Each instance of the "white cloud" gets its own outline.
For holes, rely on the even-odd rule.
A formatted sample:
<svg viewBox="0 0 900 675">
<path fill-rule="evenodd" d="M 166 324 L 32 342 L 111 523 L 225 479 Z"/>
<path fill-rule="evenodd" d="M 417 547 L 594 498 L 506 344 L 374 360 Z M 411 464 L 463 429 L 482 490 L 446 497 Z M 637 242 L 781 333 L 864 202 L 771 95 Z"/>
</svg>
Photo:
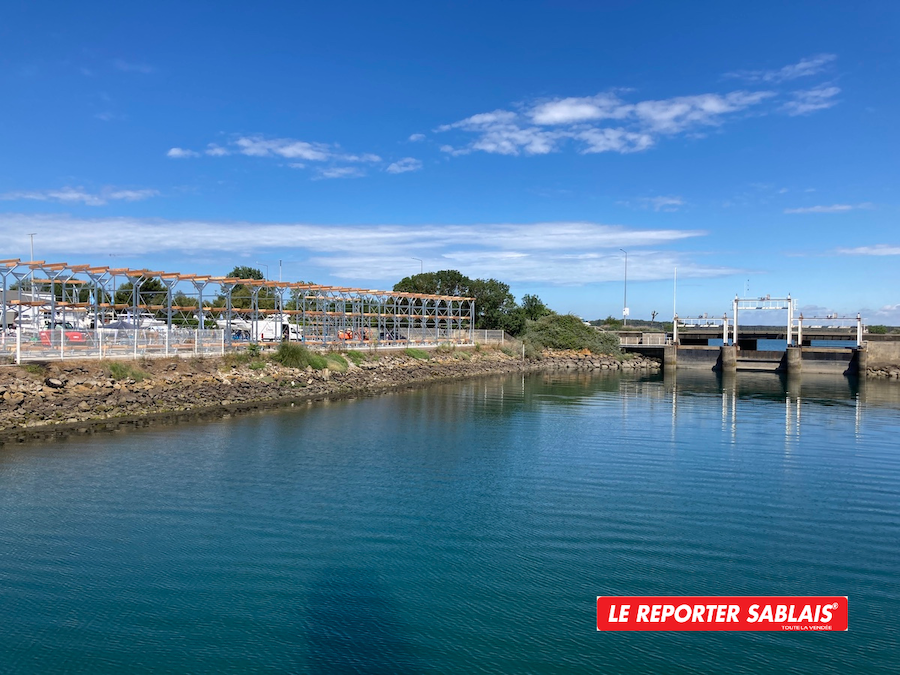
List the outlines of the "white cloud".
<svg viewBox="0 0 900 675">
<path fill-rule="evenodd" d="M 889 256 L 900 256 L 900 245 L 878 244 L 871 246 L 867 246 L 845 249 L 839 249 L 838 253 L 849 255 Z"/>
<path fill-rule="evenodd" d="M 874 207 L 871 203 L 866 202 L 855 205 L 847 204 L 817 205 L 808 207 L 790 208 L 784 210 L 784 214 L 803 214 L 816 213 L 820 214 L 835 213 L 841 213 L 850 211 L 856 209 L 869 209 Z"/>
<path fill-rule="evenodd" d="M 863 310 L 863 317 L 868 324 L 882 324 L 894 326 L 900 325 L 900 303 L 897 304 L 885 305 L 876 310 Z"/>
<path fill-rule="evenodd" d="M 424 134 L 420 133 L 414 133 L 409 136 L 408 141 L 413 142 L 419 142 L 425 140 L 426 136 Z"/>
<path fill-rule="evenodd" d="M 133 190 L 108 187 L 104 188 L 98 193 L 90 193 L 82 187 L 67 187 L 61 189 L 37 191 L 23 191 L 0 194 L 0 200 L 14 201 L 25 200 L 46 201 L 67 204 L 75 204 L 79 203 L 89 206 L 101 206 L 106 204 L 110 201 L 141 201 L 159 195 L 159 191 L 152 189 L 141 189 Z"/>
<path fill-rule="evenodd" d="M 735 272 L 723 266 L 704 266 L 684 254 L 664 250 L 664 246 L 705 234 L 695 230 L 656 229 L 645 230 L 585 222 L 552 222 L 521 224 L 485 223 L 466 225 L 332 225 L 142 219 L 121 217 L 88 219 L 56 215 L 0 214 L 0 237 L 27 251 L 28 238 L 23 233 L 34 231 L 42 232 L 42 249 L 48 256 L 63 257 L 76 262 L 99 263 L 90 257 L 97 252 L 141 256 L 152 250 L 158 255 L 203 250 L 213 255 L 243 255 L 273 250 L 308 259 L 341 279 L 373 280 L 398 278 L 398 272 L 408 273 L 410 256 L 430 259 L 435 265 L 460 269 L 471 276 L 500 278 L 511 281 L 541 281 L 560 284 L 579 284 L 621 279 L 621 248 L 629 249 L 629 279 L 669 279 L 676 263 L 681 276 L 712 277 Z"/>
<path fill-rule="evenodd" d="M 646 200 L 653 210 L 658 212 L 663 211 L 670 212 L 678 210 L 678 208 L 684 205 L 684 201 L 681 197 L 675 196 L 657 196 L 659 197 L 650 198 Z"/>
<path fill-rule="evenodd" d="M 587 154 L 607 152 L 618 152 L 623 154 L 645 150 L 653 145 L 654 139 L 650 134 L 644 133 L 630 132 L 620 128 L 591 128 L 573 133 L 574 137 L 581 141 L 585 144 L 580 151 L 583 154 Z"/>
<path fill-rule="evenodd" d="M 349 178 L 355 178 L 364 176 L 365 174 L 362 170 L 356 167 L 331 167 L 327 168 L 319 168 L 315 178 L 318 179 Z"/>
<path fill-rule="evenodd" d="M 717 126 L 721 124 L 725 115 L 740 112 L 765 100 L 774 96 L 775 92 L 767 91 L 754 92 L 736 91 L 725 95 L 711 94 L 677 97 L 665 100 L 640 102 L 634 105 L 634 114 L 645 128 L 652 132 L 667 134 L 675 134 L 697 126 Z"/>
<path fill-rule="evenodd" d="M 370 163 L 377 163 L 382 161 L 381 157 L 375 154 L 367 153 L 368 154 L 356 155 L 351 154 L 343 155 L 335 155 L 334 157 L 340 161 Z"/>
<path fill-rule="evenodd" d="M 658 137 L 697 130 L 702 127 L 719 126 L 729 117 L 749 109 L 776 95 L 769 91 L 750 92 L 736 91 L 724 95 L 708 94 L 626 103 L 615 93 L 602 93 L 592 97 L 550 99 L 526 106 L 521 113 L 505 110 L 500 110 L 474 115 L 454 123 L 438 126 L 437 132 L 463 131 L 475 134 L 476 138 L 463 146 L 444 145 L 441 150 L 453 155 L 461 155 L 476 151 L 507 155 L 537 155 L 558 151 L 565 142 L 573 142 L 582 154 L 609 152 L 627 153 L 645 150 L 654 145 Z M 617 120 L 616 126 L 599 126 L 594 124 L 603 120 Z"/>
<path fill-rule="evenodd" d="M 114 68 L 122 72 L 133 72 L 143 74 L 152 74 L 158 71 L 155 67 L 142 63 L 138 63 L 128 62 L 122 59 L 115 59 L 112 63 Z"/>
<path fill-rule="evenodd" d="M 422 166 L 422 162 L 419 160 L 411 157 L 407 157 L 389 165 L 386 169 L 387 173 L 397 174 L 421 170 Z"/>
<path fill-rule="evenodd" d="M 798 63 L 785 66 L 779 69 L 769 70 L 738 71 L 726 74 L 725 77 L 737 78 L 752 82 L 779 83 L 818 74 L 824 71 L 837 57 L 833 54 L 822 54 L 802 59 Z"/>
<path fill-rule="evenodd" d="M 349 164 L 377 164 L 383 161 L 379 155 L 372 153 L 353 154 L 344 152 L 336 145 L 304 141 L 290 138 L 271 138 L 260 135 L 234 136 L 227 144 L 209 143 L 203 152 L 177 147 L 171 148 L 166 155 L 172 158 L 195 158 L 204 154 L 210 157 L 222 157 L 236 155 L 265 158 L 280 158 L 290 160 L 286 165 L 291 168 L 298 169 L 307 168 L 307 162 L 328 164 L 325 168 L 317 167 L 314 179 L 345 177 L 356 177 L 366 175 L 362 170 L 342 165 Z"/>
<path fill-rule="evenodd" d="M 173 147 L 166 153 L 167 157 L 179 159 L 186 158 L 199 157 L 201 153 L 191 150 L 177 147 Z"/>
<path fill-rule="evenodd" d="M 328 145 L 317 143 L 312 143 L 290 139 L 267 139 L 261 136 L 239 137 L 234 142 L 240 153 L 249 156 L 263 157 L 278 156 L 289 159 L 301 159 L 309 161 L 323 161 L 328 159 L 331 153 Z"/>
<path fill-rule="evenodd" d="M 568 124 L 603 119 L 623 119 L 628 116 L 631 107 L 623 102 L 619 97 L 612 93 L 602 93 L 595 96 L 579 98 L 573 97 L 551 100 L 534 106 L 528 113 L 534 123 L 542 125 L 559 124 Z"/>
<path fill-rule="evenodd" d="M 811 89 L 792 92 L 793 100 L 787 102 L 780 108 L 790 116 L 806 115 L 819 110 L 827 109 L 836 105 L 839 101 L 834 98 L 842 91 L 838 87 L 832 86 L 822 86 Z"/>
<path fill-rule="evenodd" d="M 231 154 L 229 150 L 217 144 L 213 143 L 209 143 L 205 151 L 204 151 L 206 155 L 216 157 L 227 156 Z"/>
</svg>

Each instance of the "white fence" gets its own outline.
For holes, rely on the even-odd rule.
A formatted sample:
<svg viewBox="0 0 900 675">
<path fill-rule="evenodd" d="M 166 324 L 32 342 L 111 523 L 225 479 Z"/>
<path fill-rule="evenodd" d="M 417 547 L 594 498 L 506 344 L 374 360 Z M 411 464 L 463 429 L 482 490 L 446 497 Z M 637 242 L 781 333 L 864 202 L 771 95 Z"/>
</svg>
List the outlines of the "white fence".
<svg viewBox="0 0 900 675">
<path fill-rule="evenodd" d="M 170 330 L 126 329 L 79 330 L 58 328 L 31 332 L 20 329 L 3 335 L 0 339 L 0 351 L 17 362 L 77 359 L 129 359 L 180 356 L 217 356 L 224 355 L 224 330 L 196 330 L 179 328 Z"/>
<path fill-rule="evenodd" d="M 502 330 L 472 329 L 474 343 L 475 342 L 485 344 L 501 344 L 514 339 Z"/>
</svg>

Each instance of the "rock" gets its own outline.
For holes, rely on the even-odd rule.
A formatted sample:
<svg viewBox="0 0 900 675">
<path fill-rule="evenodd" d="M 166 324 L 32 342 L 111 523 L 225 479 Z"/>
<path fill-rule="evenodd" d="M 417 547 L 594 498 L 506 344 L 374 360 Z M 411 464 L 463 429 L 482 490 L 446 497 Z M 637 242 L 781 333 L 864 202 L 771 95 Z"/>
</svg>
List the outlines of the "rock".
<svg viewBox="0 0 900 675">
<path fill-rule="evenodd" d="M 65 383 L 61 380 L 57 378 L 47 377 L 44 382 L 47 386 L 54 389 L 60 389 L 64 387 Z"/>
</svg>

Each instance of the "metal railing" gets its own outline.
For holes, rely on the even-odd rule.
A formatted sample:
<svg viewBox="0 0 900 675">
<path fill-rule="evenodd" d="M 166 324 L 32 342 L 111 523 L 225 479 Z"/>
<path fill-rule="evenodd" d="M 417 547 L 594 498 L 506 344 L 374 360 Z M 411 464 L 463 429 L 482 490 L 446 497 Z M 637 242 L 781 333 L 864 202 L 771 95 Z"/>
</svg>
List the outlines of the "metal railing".
<svg viewBox="0 0 900 675">
<path fill-rule="evenodd" d="M 220 356 L 224 354 L 225 341 L 224 331 L 217 329 L 208 330 L 176 329 L 169 330 L 127 329 L 76 330 L 61 328 L 33 331 L 18 328 L 13 335 L 7 335 L 0 348 L 18 363 L 31 361 L 90 359 L 126 359 L 195 356 Z"/>
</svg>

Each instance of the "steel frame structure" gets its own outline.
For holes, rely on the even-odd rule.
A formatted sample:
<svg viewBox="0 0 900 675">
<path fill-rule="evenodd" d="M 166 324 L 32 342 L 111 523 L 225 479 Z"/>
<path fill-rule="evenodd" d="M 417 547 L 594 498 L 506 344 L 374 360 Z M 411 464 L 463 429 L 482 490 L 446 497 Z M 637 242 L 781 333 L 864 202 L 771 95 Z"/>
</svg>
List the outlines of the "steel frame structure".
<svg viewBox="0 0 900 675">
<path fill-rule="evenodd" d="M 23 312 L 29 312 L 33 330 L 76 319 L 89 328 L 99 328 L 113 319 L 130 319 L 136 333 L 149 318 L 167 330 L 188 325 L 203 328 L 213 320 L 224 330 L 227 347 L 237 340 L 236 326 L 249 327 L 249 342 L 260 341 L 260 323 L 275 322 L 278 335 L 290 336 L 289 324 L 301 327 L 302 341 L 312 346 L 327 348 L 453 343 L 474 344 L 475 300 L 471 298 L 216 276 L 149 270 L 14 259 L 0 260 L 2 326 L 4 345 L 10 323 L 8 312 L 17 313 L 16 326 L 22 327 Z M 131 282 L 129 302 L 121 302 L 120 280 Z M 165 290 L 142 290 L 152 278 L 158 280 Z M 235 291 L 242 287 L 247 293 L 239 299 L 248 307 L 235 307 Z M 150 301 L 165 292 L 165 303 Z M 175 304 L 176 298 L 188 298 L 189 304 Z M 30 290 L 23 295 L 25 280 L 30 280 Z M 218 300 L 215 307 L 209 300 L 214 297 Z"/>
</svg>

